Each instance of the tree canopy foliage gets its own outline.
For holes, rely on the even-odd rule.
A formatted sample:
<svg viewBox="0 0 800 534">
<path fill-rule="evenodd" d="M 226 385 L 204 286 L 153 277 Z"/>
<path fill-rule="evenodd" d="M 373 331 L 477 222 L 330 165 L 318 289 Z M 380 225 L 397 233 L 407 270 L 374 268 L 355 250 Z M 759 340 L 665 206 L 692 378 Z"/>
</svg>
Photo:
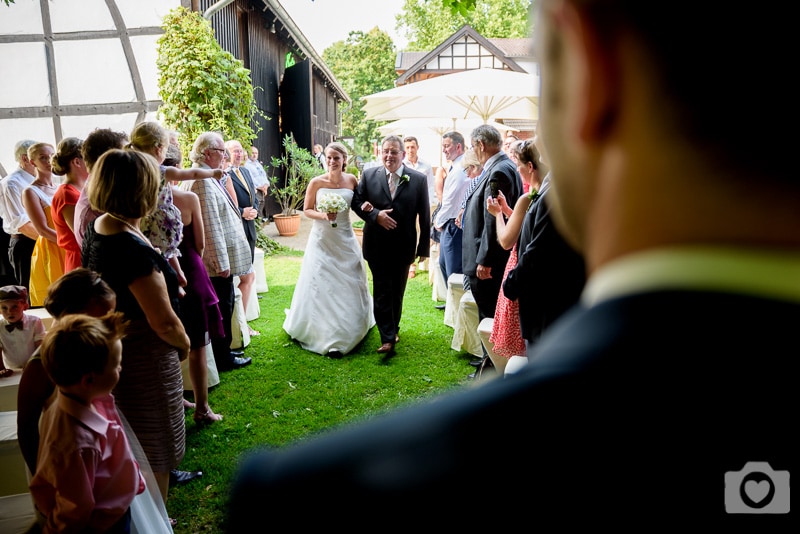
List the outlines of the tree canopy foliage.
<svg viewBox="0 0 800 534">
<path fill-rule="evenodd" d="M 255 103 L 249 70 L 244 67 L 242 62 L 223 49 L 215 39 L 214 31 L 209 22 L 200 13 L 177 7 L 164 17 L 162 27 L 165 33 L 158 38 L 158 55 L 157 59 L 159 92 L 163 102 L 158 111 L 164 125 L 177 131 L 182 149 L 186 155 L 194 140 L 201 132 L 214 130 L 222 133 L 225 139 L 238 139 L 246 148 L 258 134 L 252 127 L 256 113 L 262 115 Z"/>
<path fill-rule="evenodd" d="M 407 51 L 429 51 L 440 44 L 465 24 L 469 24 L 485 38 L 521 38 L 529 35 L 528 13 L 533 0 L 405 0 L 402 12 L 396 16 L 397 28 L 408 40 Z"/>
<path fill-rule="evenodd" d="M 366 120 L 366 115 L 363 109 L 364 103 L 360 97 L 391 88 L 397 76 L 394 67 L 396 51 L 390 35 L 376 27 L 366 33 L 359 31 L 351 31 L 347 40 L 334 43 L 323 52 L 323 59 L 352 100 L 352 106 L 342 112 L 342 131 L 344 136 L 355 136 L 356 155 L 366 156 L 371 154 L 371 141 L 379 136 L 376 121 Z"/>
</svg>

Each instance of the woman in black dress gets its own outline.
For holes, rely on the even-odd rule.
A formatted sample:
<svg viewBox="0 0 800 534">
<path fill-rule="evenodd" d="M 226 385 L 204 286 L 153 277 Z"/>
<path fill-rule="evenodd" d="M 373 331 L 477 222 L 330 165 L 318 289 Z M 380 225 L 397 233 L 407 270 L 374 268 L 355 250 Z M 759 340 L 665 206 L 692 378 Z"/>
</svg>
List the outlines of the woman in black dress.
<svg viewBox="0 0 800 534">
<path fill-rule="evenodd" d="M 118 407 L 128 420 L 141 444 L 155 475 L 163 498 L 166 503 L 170 471 L 178 466 L 185 452 L 185 425 L 183 407 L 183 386 L 180 362 L 188 357 L 190 342 L 179 316 L 179 285 L 176 273 L 166 260 L 155 250 L 139 228 L 140 219 L 155 210 L 160 186 L 160 171 L 156 160 L 150 155 L 135 151 L 114 149 L 107 152 L 98 160 L 89 186 L 89 199 L 92 209 L 105 213 L 88 226 L 84 238 L 82 254 L 83 265 L 99 273 L 117 295 L 117 311 L 122 311 L 129 322 L 123 341 L 122 369 L 119 382 L 113 393 Z"/>
</svg>

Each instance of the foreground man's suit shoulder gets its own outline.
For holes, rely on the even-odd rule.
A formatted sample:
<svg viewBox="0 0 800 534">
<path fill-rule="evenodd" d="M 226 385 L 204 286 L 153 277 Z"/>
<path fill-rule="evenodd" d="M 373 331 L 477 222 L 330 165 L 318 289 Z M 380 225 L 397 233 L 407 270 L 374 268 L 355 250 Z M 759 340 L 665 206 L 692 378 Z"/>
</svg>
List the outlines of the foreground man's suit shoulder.
<svg viewBox="0 0 800 534">
<path fill-rule="evenodd" d="M 240 469 L 230 504 L 231 532 L 237 532 L 261 501 L 280 511 L 298 499 L 310 499 L 321 523 L 339 523 L 323 512 L 341 510 L 353 505 L 403 510 L 392 521 L 393 526 L 418 524 L 430 513 L 444 524 L 468 526 L 481 518 L 447 509 L 442 500 L 445 495 L 484 496 L 521 487 L 519 501 L 531 515 L 542 518 L 577 512 L 658 520 L 675 517 L 675 496 L 680 495 L 681 518 L 718 519 L 724 516 L 724 472 L 741 469 L 747 460 L 764 459 L 785 467 L 794 442 L 786 422 L 796 398 L 789 383 L 793 373 L 785 349 L 792 344 L 789 325 L 800 320 L 800 304 L 733 295 L 687 292 L 662 292 L 614 300 L 589 311 L 575 309 L 543 337 L 529 367 L 519 375 L 454 395 L 284 450 L 255 452 Z M 493 517 L 494 524 L 516 523 L 517 516 Z M 362 527 L 366 522 L 350 515 L 341 522 Z M 674 328 L 674 308 L 683 310 L 680 328 Z"/>
</svg>

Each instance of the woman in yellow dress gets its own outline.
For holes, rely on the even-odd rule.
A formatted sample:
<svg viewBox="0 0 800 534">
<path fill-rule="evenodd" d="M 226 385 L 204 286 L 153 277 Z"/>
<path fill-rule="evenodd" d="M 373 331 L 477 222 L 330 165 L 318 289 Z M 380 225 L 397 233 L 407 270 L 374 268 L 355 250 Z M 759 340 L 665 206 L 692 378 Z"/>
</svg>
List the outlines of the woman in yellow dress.
<svg viewBox="0 0 800 534">
<path fill-rule="evenodd" d="M 31 307 L 43 307 L 49 286 L 64 273 L 65 251 L 58 246 L 56 232 L 51 213 L 52 199 L 57 187 L 52 180 L 52 168 L 51 159 L 56 150 L 50 143 L 36 143 L 29 148 L 28 153 L 29 158 L 36 168 L 36 179 L 23 192 L 23 205 L 32 223 L 39 234 L 31 258 L 31 268 L 29 294 Z"/>
</svg>

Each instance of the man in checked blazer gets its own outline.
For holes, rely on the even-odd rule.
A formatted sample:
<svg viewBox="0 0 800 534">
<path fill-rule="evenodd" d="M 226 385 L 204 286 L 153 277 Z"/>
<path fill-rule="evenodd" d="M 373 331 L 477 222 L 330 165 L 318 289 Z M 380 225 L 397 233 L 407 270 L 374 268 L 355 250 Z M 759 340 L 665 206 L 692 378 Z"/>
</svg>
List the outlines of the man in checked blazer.
<svg viewBox="0 0 800 534">
<path fill-rule="evenodd" d="M 213 178 L 204 179 L 184 182 L 183 187 L 197 194 L 200 202 L 205 235 L 205 246 L 203 261 L 219 300 L 219 308 L 222 315 L 225 332 L 225 338 L 212 338 L 212 347 L 217 368 L 221 371 L 241 368 L 251 363 L 251 358 L 243 358 L 243 351 L 231 352 L 232 334 L 232 322 L 235 295 L 232 277 L 243 275 L 251 269 L 253 260 L 244 231 L 240 214 L 233 200 L 219 181 Z M 189 155 L 194 167 L 218 168 L 222 161 L 225 148 L 222 136 L 215 132 L 204 132 L 198 136 Z"/>
<path fill-rule="evenodd" d="M 382 156 L 383 166 L 370 168 L 364 172 L 355 191 L 351 207 L 365 222 L 362 251 L 373 275 L 373 291 L 374 313 L 382 344 L 377 350 L 378 354 L 392 353 L 399 338 L 398 333 L 402 311 L 403 298 L 408 278 L 409 267 L 418 257 L 421 262 L 429 256 L 430 236 L 430 207 L 426 175 L 402 165 L 405 155 L 403 139 L 392 135 L 382 139 Z"/>
</svg>

